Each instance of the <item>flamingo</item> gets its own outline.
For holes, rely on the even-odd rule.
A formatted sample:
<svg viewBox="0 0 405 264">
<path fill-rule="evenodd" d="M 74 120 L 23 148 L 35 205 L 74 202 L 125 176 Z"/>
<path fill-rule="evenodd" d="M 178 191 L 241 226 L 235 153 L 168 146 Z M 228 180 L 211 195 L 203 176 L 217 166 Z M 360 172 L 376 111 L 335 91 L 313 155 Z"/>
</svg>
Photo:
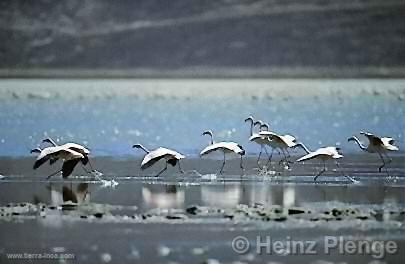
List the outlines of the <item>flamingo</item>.
<svg viewBox="0 0 405 264">
<path fill-rule="evenodd" d="M 49 160 L 51 161 L 60 159 L 64 160 L 63 164 L 61 169 L 54 173 L 48 176 L 47 179 L 58 173 L 62 171 L 63 178 L 68 177 L 72 172 L 74 168 L 79 161 L 85 157 L 80 153 L 62 146 L 55 147 L 47 147 L 43 149 L 39 148 L 34 148 L 36 149 L 31 150 L 31 153 L 39 153 L 33 167 L 34 170 L 38 168 L 42 165 Z"/>
<path fill-rule="evenodd" d="M 182 173 L 184 173 L 180 165 L 180 160 L 185 158 L 185 156 L 173 150 L 162 147 L 160 147 L 154 150 L 150 151 L 140 144 L 136 144 L 131 147 L 135 148 L 142 149 L 146 154 L 143 159 L 141 165 L 141 170 L 148 168 L 160 160 L 163 159 L 165 160 L 165 164 L 166 166 L 154 177 L 158 177 L 161 174 L 166 170 L 167 170 L 167 165 L 168 163 L 173 166 L 177 166 L 175 165 L 178 164 L 179 170 Z"/>
<path fill-rule="evenodd" d="M 381 172 L 382 168 L 384 168 L 387 163 L 391 163 L 392 159 L 388 156 L 387 152 L 392 151 L 398 151 L 399 149 L 398 147 L 394 145 L 395 140 L 393 138 L 389 137 L 381 137 L 381 138 L 371 133 L 361 131 L 360 134 L 364 135 L 369 141 L 369 143 L 367 147 L 363 145 L 363 143 L 355 136 L 348 138 L 348 141 L 355 141 L 360 148 L 361 149 L 366 152 L 373 153 L 377 153 L 382 161 L 383 163 L 379 168 L 379 172 Z M 383 156 L 385 156 L 388 160 L 388 162 L 386 162 Z"/>
<path fill-rule="evenodd" d="M 226 153 L 235 153 L 241 156 L 240 168 L 244 171 L 243 162 L 243 155 L 245 155 L 245 151 L 242 146 L 237 143 L 233 142 L 224 142 L 226 141 L 215 143 L 213 137 L 213 133 L 211 130 L 207 130 L 202 133 L 202 135 L 209 135 L 211 140 L 210 141 L 210 145 L 209 145 L 200 152 L 200 156 L 203 156 L 209 153 L 216 151 L 222 151 L 223 153 L 223 162 L 222 166 L 220 170 L 220 174 L 222 174 L 226 161 Z"/>
<path fill-rule="evenodd" d="M 268 145 L 269 141 L 268 138 L 267 138 L 256 133 L 253 133 L 253 128 L 257 126 L 258 125 L 260 125 L 259 129 L 261 130 L 262 126 L 267 126 L 267 130 L 269 128 L 268 124 L 264 124 L 261 120 L 257 120 L 255 123 L 252 116 L 250 116 L 244 120 L 246 121 L 244 122 L 250 122 L 250 134 L 249 141 L 254 142 L 259 145 L 260 145 L 261 148 L 258 156 L 257 163 L 257 164 L 260 169 L 260 165 L 259 163 L 263 150 L 264 149 L 269 159 L 270 162 L 271 160 L 271 156 L 269 155 L 265 146 Z"/>
<path fill-rule="evenodd" d="M 310 151 L 303 143 L 299 142 L 300 143 L 296 143 L 294 147 L 301 147 L 307 154 L 304 156 L 298 159 L 297 162 L 299 162 L 314 159 L 319 159 L 323 161 L 323 169 L 315 176 L 314 181 L 315 182 L 319 176 L 326 172 L 326 161 L 329 160 L 336 160 L 336 165 L 340 170 L 340 166 L 337 160 L 343 157 L 343 155 L 339 152 L 341 148 L 331 146 L 327 147 L 323 147 L 318 149 L 314 151 Z M 347 175 L 343 175 L 348 179 L 353 182 L 357 182 L 357 181 Z"/>
<path fill-rule="evenodd" d="M 270 163 L 271 163 L 272 157 L 275 149 L 279 148 L 280 150 L 279 144 L 277 144 L 277 141 L 272 141 L 268 135 L 264 135 L 260 132 L 265 132 L 265 134 L 270 133 L 270 125 L 267 123 L 260 120 L 257 120 L 254 126 L 259 125 L 259 133 L 258 135 L 263 138 L 265 138 L 265 144 L 271 147 L 272 150 L 270 155 L 269 156 L 266 149 L 265 149 L 269 159 L 266 165 Z M 278 152 L 279 156 L 281 154 L 279 150 Z M 289 154 L 287 150 L 288 155 L 289 157 Z M 276 133 L 272 133 L 272 135 L 274 134 Z M 289 138 L 289 135 L 285 135 L 288 136 Z M 282 159 L 280 162 L 281 163 Z"/>
<path fill-rule="evenodd" d="M 91 168 L 91 172 L 96 172 L 96 170 L 95 170 L 90 162 L 89 158 L 90 150 L 83 146 L 79 144 L 75 143 L 66 143 L 62 145 L 65 148 L 70 149 L 77 152 L 82 154 L 84 157 L 81 161 L 83 169 L 88 173 L 90 173 L 84 166 L 88 164 L 89 164 L 90 168 Z M 43 143 L 48 143 L 55 147 L 58 146 L 56 142 L 49 137 L 42 140 Z M 57 161 L 57 157 L 56 159 L 52 159 L 50 160 L 50 164 L 52 164 Z"/>
<path fill-rule="evenodd" d="M 295 137 L 287 134 L 285 135 L 280 135 L 274 132 L 269 131 L 267 130 L 268 131 L 263 131 L 259 132 L 259 135 L 268 138 L 269 142 L 268 145 L 270 145 L 274 151 L 274 149 L 280 149 L 284 156 L 284 159 L 280 160 L 280 164 L 283 160 L 290 164 L 292 162 L 288 160 L 290 158 L 290 154 L 288 151 L 289 148 L 293 148 L 296 146 L 297 142 Z"/>
</svg>

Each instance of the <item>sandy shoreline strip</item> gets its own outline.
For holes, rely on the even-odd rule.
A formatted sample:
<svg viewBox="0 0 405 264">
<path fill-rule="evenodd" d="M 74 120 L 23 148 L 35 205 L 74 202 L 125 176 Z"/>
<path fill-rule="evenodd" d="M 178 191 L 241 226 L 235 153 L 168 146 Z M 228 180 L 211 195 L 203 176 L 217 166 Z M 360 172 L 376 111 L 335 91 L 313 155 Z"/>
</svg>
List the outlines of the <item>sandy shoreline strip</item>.
<svg viewBox="0 0 405 264">
<path fill-rule="evenodd" d="M 337 96 L 348 97 L 369 95 L 380 96 L 389 96 L 405 98 L 405 79 L 276 79 L 2 79 L 0 83 L 0 99 L 50 99 L 54 98 L 71 99 L 97 99 L 101 98 L 108 99 L 133 97 L 134 98 L 158 99 L 177 98 L 183 99 L 202 98 L 243 98 L 248 97 L 273 99 L 272 98 L 327 96 Z"/>
</svg>

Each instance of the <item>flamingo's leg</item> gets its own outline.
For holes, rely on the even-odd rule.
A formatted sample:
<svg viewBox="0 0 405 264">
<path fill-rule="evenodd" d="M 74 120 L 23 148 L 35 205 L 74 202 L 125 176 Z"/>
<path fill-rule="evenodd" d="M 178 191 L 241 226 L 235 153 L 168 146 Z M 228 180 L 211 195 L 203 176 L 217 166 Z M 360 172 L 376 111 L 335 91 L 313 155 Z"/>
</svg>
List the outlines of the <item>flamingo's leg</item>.
<svg viewBox="0 0 405 264">
<path fill-rule="evenodd" d="M 387 155 L 389 154 L 385 153 L 384 154 L 387 159 L 387 164 L 390 164 L 392 162 L 392 158 Z"/>
<path fill-rule="evenodd" d="M 178 160 L 178 164 L 179 172 L 183 174 L 184 174 L 183 168 L 182 170 L 180 163 L 180 160 Z"/>
<path fill-rule="evenodd" d="M 85 172 L 89 174 L 93 171 L 88 171 L 84 165 L 82 163 L 82 167 Z"/>
<path fill-rule="evenodd" d="M 257 165 L 260 169 L 260 165 L 259 164 L 263 149 L 263 145 L 261 145 L 261 149 L 257 160 Z"/>
<path fill-rule="evenodd" d="M 154 176 L 157 177 L 161 174 L 166 170 L 167 170 L 167 163 L 166 161 L 165 166 L 157 175 Z"/>
<path fill-rule="evenodd" d="M 356 180 L 348 175 L 344 174 L 343 170 L 342 170 L 338 161 L 336 161 L 336 166 L 343 175 L 352 182 L 357 182 Z"/>
<path fill-rule="evenodd" d="M 323 174 L 326 170 L 326 163 L 327 162 L 323 161 L 323 165 L 324 165 L 323 169 L 315 176 L 314 181 L 315 182 L 319 176 Z"/>
<path fill-rule="evenodd" d="M 289 160 L 291 156 L 287 148 L 286 150 L 287 154 L 286 161 L 288 163 L 293 163 L 293 162 Z"/>
<path fill-rule="evenodd" d="M 381 172 L 381 170 L 385 167 L 386 163 L 384 159 L 384 158 L 380 152 L 377 152 L 380 158 L 383 163 L 379 168 L 379 172 Z"/>
<path fill-rule="evenodd" d="M 281 149 L 282 153 L 284 157 L 285 158 L 283 158 L 279 161 L 279 165 L 281 165 L 282 162 L 283 164 L 283 161 L 288 163 L 287 157 L 285 152 L 284 149 Z"/>
<path fill-rule="evenodd" d="M 61 172 L 63 170 L 59 170 L 53 173 L 48 176 L 47 176 L 46 180 L 48 180 L 53 176 Z"/>
<path fill-rule="evenodd" d="M 385 167 L 386 172 L 388 177 L 390 176 L 387 168 L 385 166 L 386 166 L 386 162 L 383 156 L 380 152 L 376 152 L 378 153 L 380 157 L 383 162 L 383 163 L 379 168 L 379 172 L 381 172 L 382 168 L 383 168 Z"/>
<path fill-rule="evenodd" d="M 243 172 L 244 170 L 243 161 L 243 157 L 244 156 L 240 155 L 241 156 L 240 167 L 242 170 Z"/>
<path fill-rule="evenodd" d="M 268 155 L 268 162 L 267 161 L 266 166 L 269 164 L 271 165 L 272 157 L 274 152 L 274 148 L 273 147 L 270 155 Z M 268 154 L 267 151 L 266 149 L 266 153 Z"/>
<path fill-rule="evenodd" d="M 224 155 L 224 157 L 222 165 L 220 170 L 220 174 L 222 174 L 225 164 L 226 161 L 225 152 L 223 153 Z"/>
</svg>

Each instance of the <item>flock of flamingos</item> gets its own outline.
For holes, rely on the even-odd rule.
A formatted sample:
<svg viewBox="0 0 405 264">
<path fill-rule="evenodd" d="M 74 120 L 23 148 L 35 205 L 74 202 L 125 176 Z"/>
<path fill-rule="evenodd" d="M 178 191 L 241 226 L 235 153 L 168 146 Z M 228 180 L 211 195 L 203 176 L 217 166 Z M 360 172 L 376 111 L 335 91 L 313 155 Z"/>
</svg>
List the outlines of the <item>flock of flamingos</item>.
<svg viewBox="0 0 405 264">
<path fill-rule="evenodd" d="M 249 141 L 257 144 L 261 147 L 257 162 L 259 169 L 260 167 L 259 161 L 263 151 L 267 154 L 268 160 L 266 166 L 270 163 L 275 150 L 281 155 L 283 155 L 279 163 L 287 164 L 291 163 L 290 158 L 289 149 L 300 147 L 307 153 L 296 161 L 299 162 L 315 159 L 321 160 L 324 168 L 315 175 L 314 181 L 326 171 L 326 161 L 335 159 L 337 168 L 339 168 L 338 160 L 344 156 L 340 153 L 340 148 L 333 146 L 322 147 L 314 151 L 309 150 L 302 142 L 298 142 L 294 136 L 290 135 L 283 135 L 270 131 L 269 125 L 260 120 L 256 120 L 250 115 L 245 121 L 250 123 L 250 134 Z M 42 149 L 38 147 L 32 150 L 31 153 L 39 153 L 33 167 L 35 170 L 48 161 L 52 166 L 58 159 L 63 161 L 62 168 L 56 172 L 48 176 L 47 179 L 56 174 L 62 173 L 63 178 L 68 177 L 73 171 L 76 165 L 80 162 L 87 173 L 97 172 L 93 168 L 89 159 L 90 150 L 83 146 L 75 143 L 67 143 L 62 145 L 58 145 L 50 138 L 46 138 L 42 142 L 52 145 Z M 356 136 L 349 137 L 347 141 L 355 141 L 362 151 L 378 154 L 383 164 L 379 168 L 380 171 L 393 160 L 386 154 L 391 151 L 399 151 L 398 147 L 394 145 L 394 139 L 390 137 L 379 137 L 371 133 L 365 132 L 359 132 L 368 139 L 368 145 L 364 145 Z M 178 165 L 179 171 L 183 173 L 180 164 L 180 160 L 185 158 L 185 155 L 173 150 L 162 147 L 153 150 L 149 150 L 140 144 L 136 144 L 131 147 L 143 150 L 146 153 L 141 164 L 141 169 L 143 170 L 151 166 L 161 159 L 165 160 L 165 167 L 155 176 L 158 176 L 166 170 L 169 164 L 173 166 Z M 216 151 L 223 153 L 223 162 L 218 174 L 222 174 L 226 161 L 226 153 L 235 153 L 241 157 L 240 166 L 243 171 L 243 158 L 245 151 L 241 145 L 235 142 L 225 141 L 215 142 L 212 130 L 207 130 L 201 134 L 210 136 L 210 144 L 200 152 L 200 157 Z M 351 181 L 356 182 L 351 176 L 343 175 Z M 269 154 L 266 147 L 271 147 L 271 154 Z M 87 163 L 90 167 L 90 171 L 86 169 Z M 257 126 L 259 131 L 254 132 Z"/>
</svg>

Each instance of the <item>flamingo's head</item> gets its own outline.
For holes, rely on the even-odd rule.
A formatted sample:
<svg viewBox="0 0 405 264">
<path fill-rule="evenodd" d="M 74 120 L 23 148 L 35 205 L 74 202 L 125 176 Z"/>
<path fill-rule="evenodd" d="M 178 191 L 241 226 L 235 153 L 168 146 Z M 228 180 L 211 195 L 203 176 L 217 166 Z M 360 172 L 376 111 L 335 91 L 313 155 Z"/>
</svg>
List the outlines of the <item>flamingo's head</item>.
<svg viewBox="0 0 405 264">
<path fill-rule="evenodd" d="M 335 147 L 337 153 L 338 154 L 334 156 L 338 158 L 344 157 L 343 156 L 343 155 L 341 151 L 341 148 L 339 147 Z"/>
<path fill-rule="evenodd" d="M 213 137 L 213 132 L 211 130 L 207 130 L 202 133 L 203 137 L 204 135 L 208 135 L 212 137 Z"/>
<path fill-rule="evenodd" d="M 143 146 L 140 144 L 135 144 L 131 147 L 134 148 L 143 149 Z"/>
<path fill-rule="evenodd" d="M 252 115 L 251 115 L 245 119 L 244 122 L 248 122 L 249 121 L 253 124 L 254 123 L 254 119 Z"/>
<path fill-rule="evenodd" d="M 260 124 L 260 129 L 265 128 L 267 132 L 268 130 L 269 132 L 270 126 L 268 123 L 262 122 L 261 126 Z"/>
<path fill-rule="evenodd" d="M 354 141 L 356 140 L 354 136 L 350 137 L 346 140 L 349 141 L 347 142 Z"/>
<path fill-rule="evenodd" d="M 134 148 L 141 149 L 147 153 L 149 153 L 149 150 L 144 147 L 143 145 L 139 144 L 135 144 L 131 147 Z"/>
<path fill-rule="evenodd" d="M 298 147 L 302 148 L 303 143 L 301 142 L 294 142 L 295 144 L 295 145 L 291 147 L 294 149 Z"/>
<path fill-rule="evenodd" d="M 240 149 L 240 150 L 238 154 L 242 156 L 243 156 L 247 153 L 246 152 L 243 147 L 239 144 L 237 145 Z"/>
<path fill-rule="evenodd" d="M 254 126 L 258 126 L 256 125 L 262 126 L 264 124 L 262 120 L 256 120 L 258 121 L 254 122 Z"/>
<path fill-rule="evenodd" d="M 48 137 L 44 139 L 43 138 L 42 143 L 47 143 L 53 145 L 51 146 L 56 146 L 56 143 L 49 137 Z"/>
<path fill-rule="evenodd" d="M 32 153 L 41 153 L 41 149 L 39 147 L 37 148 L 33 149 L 29 152 Z"/>
</svg>

